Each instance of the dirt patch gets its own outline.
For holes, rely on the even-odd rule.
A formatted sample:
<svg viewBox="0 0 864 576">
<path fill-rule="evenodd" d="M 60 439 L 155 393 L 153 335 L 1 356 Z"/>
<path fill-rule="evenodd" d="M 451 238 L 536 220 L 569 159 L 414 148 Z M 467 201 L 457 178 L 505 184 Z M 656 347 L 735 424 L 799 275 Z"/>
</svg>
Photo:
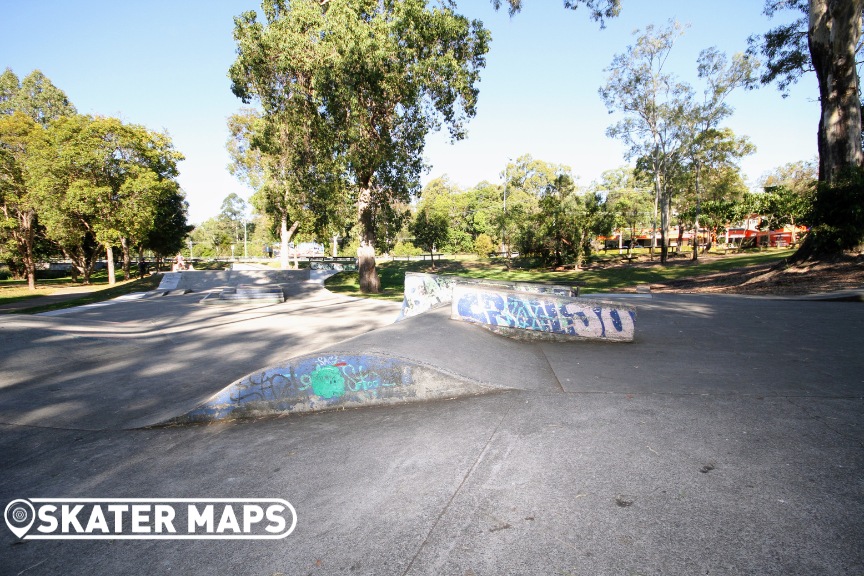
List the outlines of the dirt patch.
<svg viewBox="0 0 864 576">
<path fill-rule="evenodd" d="M 701 293 L 720 293 L 762 295 L 803 295 L 855 289 L 864 289 L 864 255 L 842 257 L 830 262 L 812 262 L 795 265 L 755 265 L 689 278 L 685 278 L 651 285 L 652 292 Z"/>
</svg>

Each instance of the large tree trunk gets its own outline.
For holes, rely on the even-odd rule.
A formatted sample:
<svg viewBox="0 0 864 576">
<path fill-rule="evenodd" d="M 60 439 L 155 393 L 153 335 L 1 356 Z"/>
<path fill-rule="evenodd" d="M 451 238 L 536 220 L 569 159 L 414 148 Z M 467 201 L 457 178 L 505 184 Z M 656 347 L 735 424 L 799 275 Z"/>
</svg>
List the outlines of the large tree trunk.
<svg viewBox="0 0 864 576">
<path fill-rule="evenodd" d="M 105 247 L 106 251 L 106 255 L 108 276 L 108 283 L 110 287 L 116 284 L 115 270 L 114 261 L 113 250 L 113 246 L 109 245 Z"/>
<path fill-rule="evenodd" d="M 129 280 L 131 277 L 131 256 L 129 243 L 127 238 L 121 238 L 121 246 L 123 261 L 123 268 L 124 280 Z M 191 263 L 191 257 L 190 260 Z"/>
<path fill-rule="evenodd" d="M 818 220 L 794 255 L 790 258 L 792 262 L 831 256 L 843 250 L 844 246 L 850 244 L 850 236 L 857 236 L 859 245 L 864 237 L 864 229 L 850 230 L 855 224 L 844 216 L 838 217 L 837 204 L 850 206 L 857 201 L 856 194 L 846 190 L 832 190 L 836 186 L 842 186 L 842 180 L 864 164 L 864 154 L 861 147 L 861 113 L 855 53 L 861 34 L 861 17 L 864 0 L 810 0 L 809 11 L 808 45 L 819 88 L 821 112 L 817 139 L 819 158 L 819 186 L 814 203 L 813 210 Z"/>
<path fill-rule="evenodd" d="M 697 161 L 695 168 L 695 186 L 696 202 L 694 222 L 694 234 L 693 236 L 694 240 L 692 260 L 694 261 L 698 261 L 699 240 L 699 218 L 701 209 L 700 180 L 700 166 Z M 680 242 L 679 244 L 679 251 L 680 249 Z"/>
<path fill-rule="evenodd" d="M 861 17 L 864 0 L 810 0 L 808 41 L 812 62 L 818 79 L 821 109 L 818 137 L 819 165 L 819 181 L 831 183 L 848 169 L 862 166 L 864 162 L 861 145 L 861 113 L 855 52 L 861 33 Z"/>
<path fill-rule="evenodd" d="M 281 242 L 280 261 L 280 269 L 286 270 L 290 268 L 289 250 L 288 245 L 293 234 L 299 225 L 299 221 L 295 221 L 289 230 L 287 223 L 288 221 L 288 217 L 287 213 L 283 213 L 281 217 L 281 223 L 280 238 Z"/>
<path fill-rule="evenodd" d="M 666 264 L 668 260 L 669 231 L 670 209 L 670 201 L 665 190 L 662 190 L 660 199 L 661 233 L 660 260 L 662 264 Z"/>
<path fill-rule="evenodd" d="M 21 215 L 21 222 L 22 240 L 20 243 L 20 247 L 28 283 L 29 290 L 36 290 L 36 278 L 35 233 L 34 228 L 35 212 L 29 210 Z"/>
<path fill-rule="evenodd" d="M 660 178 L 656 164 L 655 163 L 654 172 L 654 186 L 655 190 L 653 211 L 652 220 L 652 234 L 649 251 L 650 259 L 653 260 L 655 254 L 656 244 L 657 220 L 659 204 L 659 200 L 661 195 L 661 189 Z"/>
<path fill-rule="evenodd" d="M 380 293 L 380 279 L 377 272 L 375 257 L 375 235 L 374 218 L 371 203 L 371 190 L 367 184 L 361 188 L 358 200 L 358 208 L 361 233 L 361 239 L 357 254 L 358 260 L 358 273 L 361 292 L 366 293 Z"/>
<path fill-rule="evenodd" d="M 3 204 L 2 209 L 3 215 L 7 218 L 17 218 L 18 226 L 10 231 L 21 259 L 22 268 L 21 273 L 27 280 L 29 290 L 35 290 L 35 233 L 34 228 L 35 212 L 31 210 L 20 210 L 16 207 Z"/>
<path fill-rule="evenodd" d="M 144 277 L 146 265 L 145 261 L 144 252 L 143 246 L 139 244 L 138 249 L 138 275 L 139 279 L 143 279 Z M 191 263 L 191 255 L 190 257 L 190 265 Z"/>
</svg>

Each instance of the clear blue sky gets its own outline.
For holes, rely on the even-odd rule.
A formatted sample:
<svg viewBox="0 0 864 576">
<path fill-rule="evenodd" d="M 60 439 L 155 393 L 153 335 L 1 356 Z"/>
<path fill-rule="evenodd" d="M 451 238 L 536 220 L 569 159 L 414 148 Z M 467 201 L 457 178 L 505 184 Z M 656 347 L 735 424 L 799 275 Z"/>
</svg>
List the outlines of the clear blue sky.
<svg viewBox="0 0 864 576">
<path fill-rule="evenodd" d="M 180 181 L 190 204 L 190 219 L 197 224 L 218 212 L 222 199 L 233 191 L 247 198 L 250 192 L 227 173 L 226 118 L 242 105 L 230 91 L 227 70 L 234 58 L 233 17 L 245 10 L 260 7 L 256 1 L 126 0 L 122 1 L 0 0 L 0 66 L 11 68 L 21 78 L 38 68 L 66 92 L 81 113 L 108 115 L 169 133 L 186 159 L 180 166 Z M 605 130 L 617 118 L 608 114 L 597 92 L 607 77 L 604 68 L 633 41 L 632 31 L 650 24 L 661 25 L 673 17 L 691 26 L 676 47 L 670 69 L 695 85 L 695 61 L 700 49 L 714 45 L 730 54 L 745 50 L 748 35 L 766 31 L 772 24 L 761 14 L 762 0 L 623 0 L 622 16 L 608 22 L 605 31 L 587 17 L 586 10 L 566 11 L 559 0 L 526 0 L 523 12 L 511 19 L 505 11 L 494 13 L 488 0 L 460 0 L 461 13 L 482 20 L 494 37 L 481 82 L 478 114 L 470 124 L 467 140 L 451 145 L 445 134 L 430 136 L 425 154 L 431 169 L 423 181 L 447 174 L 454 183 L 468 187 L 484 180 L 498 182 L 508 159 L 527 153 L 543 160 L 570 165 L 584 186 L 599 178 L 602 172 L 625 164 L 622 145 L 606 137 Z M 737 112 L 726 124 L 739 135 L 748 135 L 759 150 L 741 164 L 751 185 L 765 172 L 788 162 L 815 158 L 819 111 L 814 77 L 806 75 L 784 100 L 773 86 L 735 94 L 731 101 Z"/>
</svg>

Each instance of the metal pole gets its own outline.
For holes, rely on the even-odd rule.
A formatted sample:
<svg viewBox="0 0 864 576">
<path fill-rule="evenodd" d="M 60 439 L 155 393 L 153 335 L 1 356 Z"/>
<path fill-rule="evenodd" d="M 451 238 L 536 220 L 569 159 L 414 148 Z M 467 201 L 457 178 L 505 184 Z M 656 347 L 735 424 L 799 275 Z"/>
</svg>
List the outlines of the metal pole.
<svg viewBox="0 0 864 576">
<path fill-rule="evenodd" d="M 248 259 L 248 248 L 247 244 L 248 240 L 247 231 L 247 222 L 244 218 L 243 224 L 244 226 L 244 259 Z"/>
</svg>

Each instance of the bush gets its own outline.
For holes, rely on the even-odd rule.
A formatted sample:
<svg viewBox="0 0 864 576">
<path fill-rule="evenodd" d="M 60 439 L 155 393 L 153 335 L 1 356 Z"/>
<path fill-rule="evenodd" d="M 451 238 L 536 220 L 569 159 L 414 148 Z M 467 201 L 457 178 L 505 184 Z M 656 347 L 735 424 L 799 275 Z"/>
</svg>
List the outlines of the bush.
<svg viewBox="0 0 864 576">
<path fill-rule="evenodd" d="M 853 249 L 864 243 L 864 171 L 858 169 L 830 185 L 819 183 L 809 220 L 814 224 L 800 252 L 806 257 L 811 254 L 820 255 L 834 254 Z"/>
<path fill-rule="evenodd" d="M 496 252 L 496 245 L 490 236 L 486 234 L 479 234 L 474 242 L 474 253 L 482 257 L 486 257 L 491 253 Z"/>
<path fill-rule="evenodd" d="M 398 241 L 391 252 L 392 256 L 402 257 L 411 256 L 417 256 L 423 254 L 423 251 L 419 248 L 415 247 L 411 242 L 405 241 Z"/>
</svg>

